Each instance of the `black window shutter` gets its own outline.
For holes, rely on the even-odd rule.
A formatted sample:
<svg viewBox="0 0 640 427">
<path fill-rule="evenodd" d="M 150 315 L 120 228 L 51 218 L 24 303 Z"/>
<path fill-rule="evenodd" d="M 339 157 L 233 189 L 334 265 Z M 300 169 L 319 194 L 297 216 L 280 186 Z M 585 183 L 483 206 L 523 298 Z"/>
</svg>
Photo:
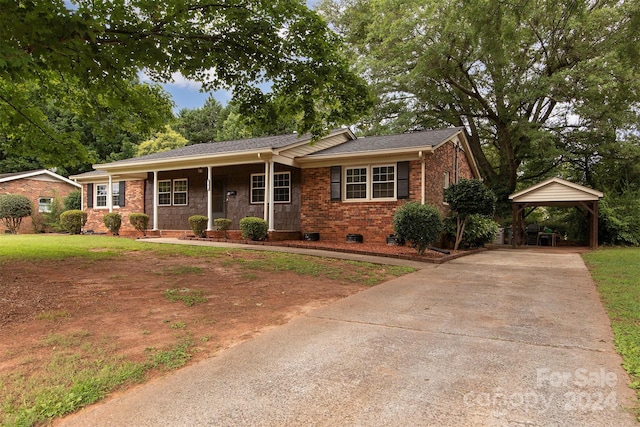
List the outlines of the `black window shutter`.
<svg viewBox="0 0 640 427">
<path fill-rule="evenodd" d="M 89 183 L 88 185 L 87 183 L 87 208 L 93 208 L 93 199 L 94 189 L 94 185 L 93 183 Z"/>
<path fill-rule="evenodd" d="M 397 162 L 397 199 L 405 199 L 409 198 L 409 161 L 403 162 Z"/>
<path fill-rule="evenodd" d="M 124 207 L 125 205 L 125 187 L 126 189 L 125 181 L 119 181 L 119 197 L 118 206 L 120 207 Z"/>
<path fill-rule="evenodd" d="M 341 176 L 342 166 L 331 166 L 331 200 L 341 200 Z"/>
</svg>

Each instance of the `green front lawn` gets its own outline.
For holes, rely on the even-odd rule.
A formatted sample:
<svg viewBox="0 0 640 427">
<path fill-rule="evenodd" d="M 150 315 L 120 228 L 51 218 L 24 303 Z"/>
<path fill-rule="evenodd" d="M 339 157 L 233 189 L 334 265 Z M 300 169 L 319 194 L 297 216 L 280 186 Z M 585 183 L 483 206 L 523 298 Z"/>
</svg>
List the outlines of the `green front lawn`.
<svg viewBox="0 0 640 427">
<path fill-rule="evenodd" d="M 632 382 L 630 386 L 640 393 L 640 248 L 605 248 L 596 251 L 584 254 L 583 257 L 596 284 L 610 319 L 613 330 L 616 350 L 623 356 L 623 365 L 631 377 Z"/>
</svg>

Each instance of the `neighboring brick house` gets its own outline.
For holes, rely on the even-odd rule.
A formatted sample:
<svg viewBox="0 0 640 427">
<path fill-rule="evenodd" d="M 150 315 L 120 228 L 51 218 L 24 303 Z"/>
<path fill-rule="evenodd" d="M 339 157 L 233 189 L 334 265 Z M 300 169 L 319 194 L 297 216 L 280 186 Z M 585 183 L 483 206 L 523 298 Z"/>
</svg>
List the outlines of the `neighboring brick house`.
<svg viewBox="0 0 640 427">
<path fill-rule="evenodd" d="M 23 172 L 0 174 L 0 194 L 16 194 L 26 196 L 32 202 L 34 214 L 50 212 L 54 199 L 58 199 L 62 203 L 63 199 L 69 195 L 72 191 L 81 189 L 81 185 L 49 170 L 43 169 Z M 18 233 L 32 233 L 35 231 L 32 225 L 31 216 L 23 219 Z M 0 223 L 0 232 L 4 233 L 6 229 L 2 223 Z"/>
<path fill-rule="evenodd" d="M 102 216 L 110 211 L 123 213 L 123 233 L 133 230 L 126 218 L 130 212 L 145 212 L 151 217 L 150 226 L 157 234 L 178 230 L 189 231 L 188 217 L 197 213 L 209 217 L 209 230 L 213 230 L 213 218 L 225 217 L 233 220 L 232 229 L 238 229 L 240 219 L 247 216 L 258 216 L 268 221 L 271 236 L 300 236 L 304 233 L 319 233 L 322 240 L 344 240 L 347 234 L 362 234 L 366 242 L 382 242 L 393 232 L 392 219 L 397 207 L 410 200 L 433 204 L 444 214 L 448 211 L 443 199 L 444 188 L 462 178 L 479 178 L 479 172 L 462 128 L 443 129 L 395 135 L 358 138 L 348 129 L 335 130 L 318 141 L 312 142 L 308 136 L 289 135 L 192 145 L 173 150 L 105 164 L 94 165 L 95 171 L 70 177 L 83 185 L 83 208 L 90 214 L 86 229 L 103 232 Z"/>
</svg>

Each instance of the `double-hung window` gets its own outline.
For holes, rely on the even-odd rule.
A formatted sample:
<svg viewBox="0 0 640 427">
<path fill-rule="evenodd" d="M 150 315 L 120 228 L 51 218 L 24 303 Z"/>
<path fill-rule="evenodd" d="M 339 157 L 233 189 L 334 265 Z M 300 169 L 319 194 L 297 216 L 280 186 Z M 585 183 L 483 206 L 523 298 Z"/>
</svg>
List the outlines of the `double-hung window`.
<svg viewBox="0 0 640 427">
<path fill-rule="evenodd" d="M 96 187 L 96 199 L 95 206 L 98 207 L 107 207 L 108 188 L 108 184 L 97 184 Z"/>
<path fill-rule="evenodd" d="M 185 177 L 185 179 L 175 179 L 173 182 L 173 206 L 184 206 L 188 204 L 188 181 Z"/>
<path fill-rule="evenodd" d="M 188 205 L 188 178 L 180 178 L 182 179 L 166 180 L 162 180 L 158 181 L 158 206 L 183 206 Z"/>
<path fill-rule="evenodd" d="M 273 197 L 274 203 L 289 203 L 291 200 L 291 176 L 290 172 L 279 172 L 274 174 L 273 190 L 274 192 Z M 266 183 L 265 174 L 251 174 L 251 204 L 264 203 L 266 191 Z"/>
<path fill-rule="evenodd" d="M 171 192 L 172 184 L 171 180 L 163 180 L 158 182 L 158 206 L 171 206 Z"/>
<path fill-rule="evenodd" d="M 396 196 L 396 165 L 367 165 L 369 166 L 345 167 L 345 200 L 365 200 L 394 199 Z"/>
<path fill-rule="evenodd" d="M 38 212 L 43 213 L 47 213 L 51 212 L 53 200 L 53 198 L 46 197 L 42 197 L 38 199 Z"/>
</svg>

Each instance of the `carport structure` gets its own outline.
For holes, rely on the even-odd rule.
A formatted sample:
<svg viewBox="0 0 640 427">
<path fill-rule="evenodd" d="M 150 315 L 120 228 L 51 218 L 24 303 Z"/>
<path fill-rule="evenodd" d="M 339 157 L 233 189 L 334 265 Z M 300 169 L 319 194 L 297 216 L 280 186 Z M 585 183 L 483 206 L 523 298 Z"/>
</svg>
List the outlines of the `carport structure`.
<svg viewBox="0 0 640 427">
<path fill-rule="evenodd" d="M 603 193 L 599 191 L 558 178 L 552 178 L 545 181 L 510 195 L 509 198 L 512 202 L 513 221 L 512 226 L 512 246 L 517 248 L 521 243 L 519 230 L 523 230 L 524 209 L 542 206 L 549 207 L 584 207 L 589 214 L 589 246 L 595 249 L 598 245 L 598 200 L 603 197 Z"/>
</svg>

